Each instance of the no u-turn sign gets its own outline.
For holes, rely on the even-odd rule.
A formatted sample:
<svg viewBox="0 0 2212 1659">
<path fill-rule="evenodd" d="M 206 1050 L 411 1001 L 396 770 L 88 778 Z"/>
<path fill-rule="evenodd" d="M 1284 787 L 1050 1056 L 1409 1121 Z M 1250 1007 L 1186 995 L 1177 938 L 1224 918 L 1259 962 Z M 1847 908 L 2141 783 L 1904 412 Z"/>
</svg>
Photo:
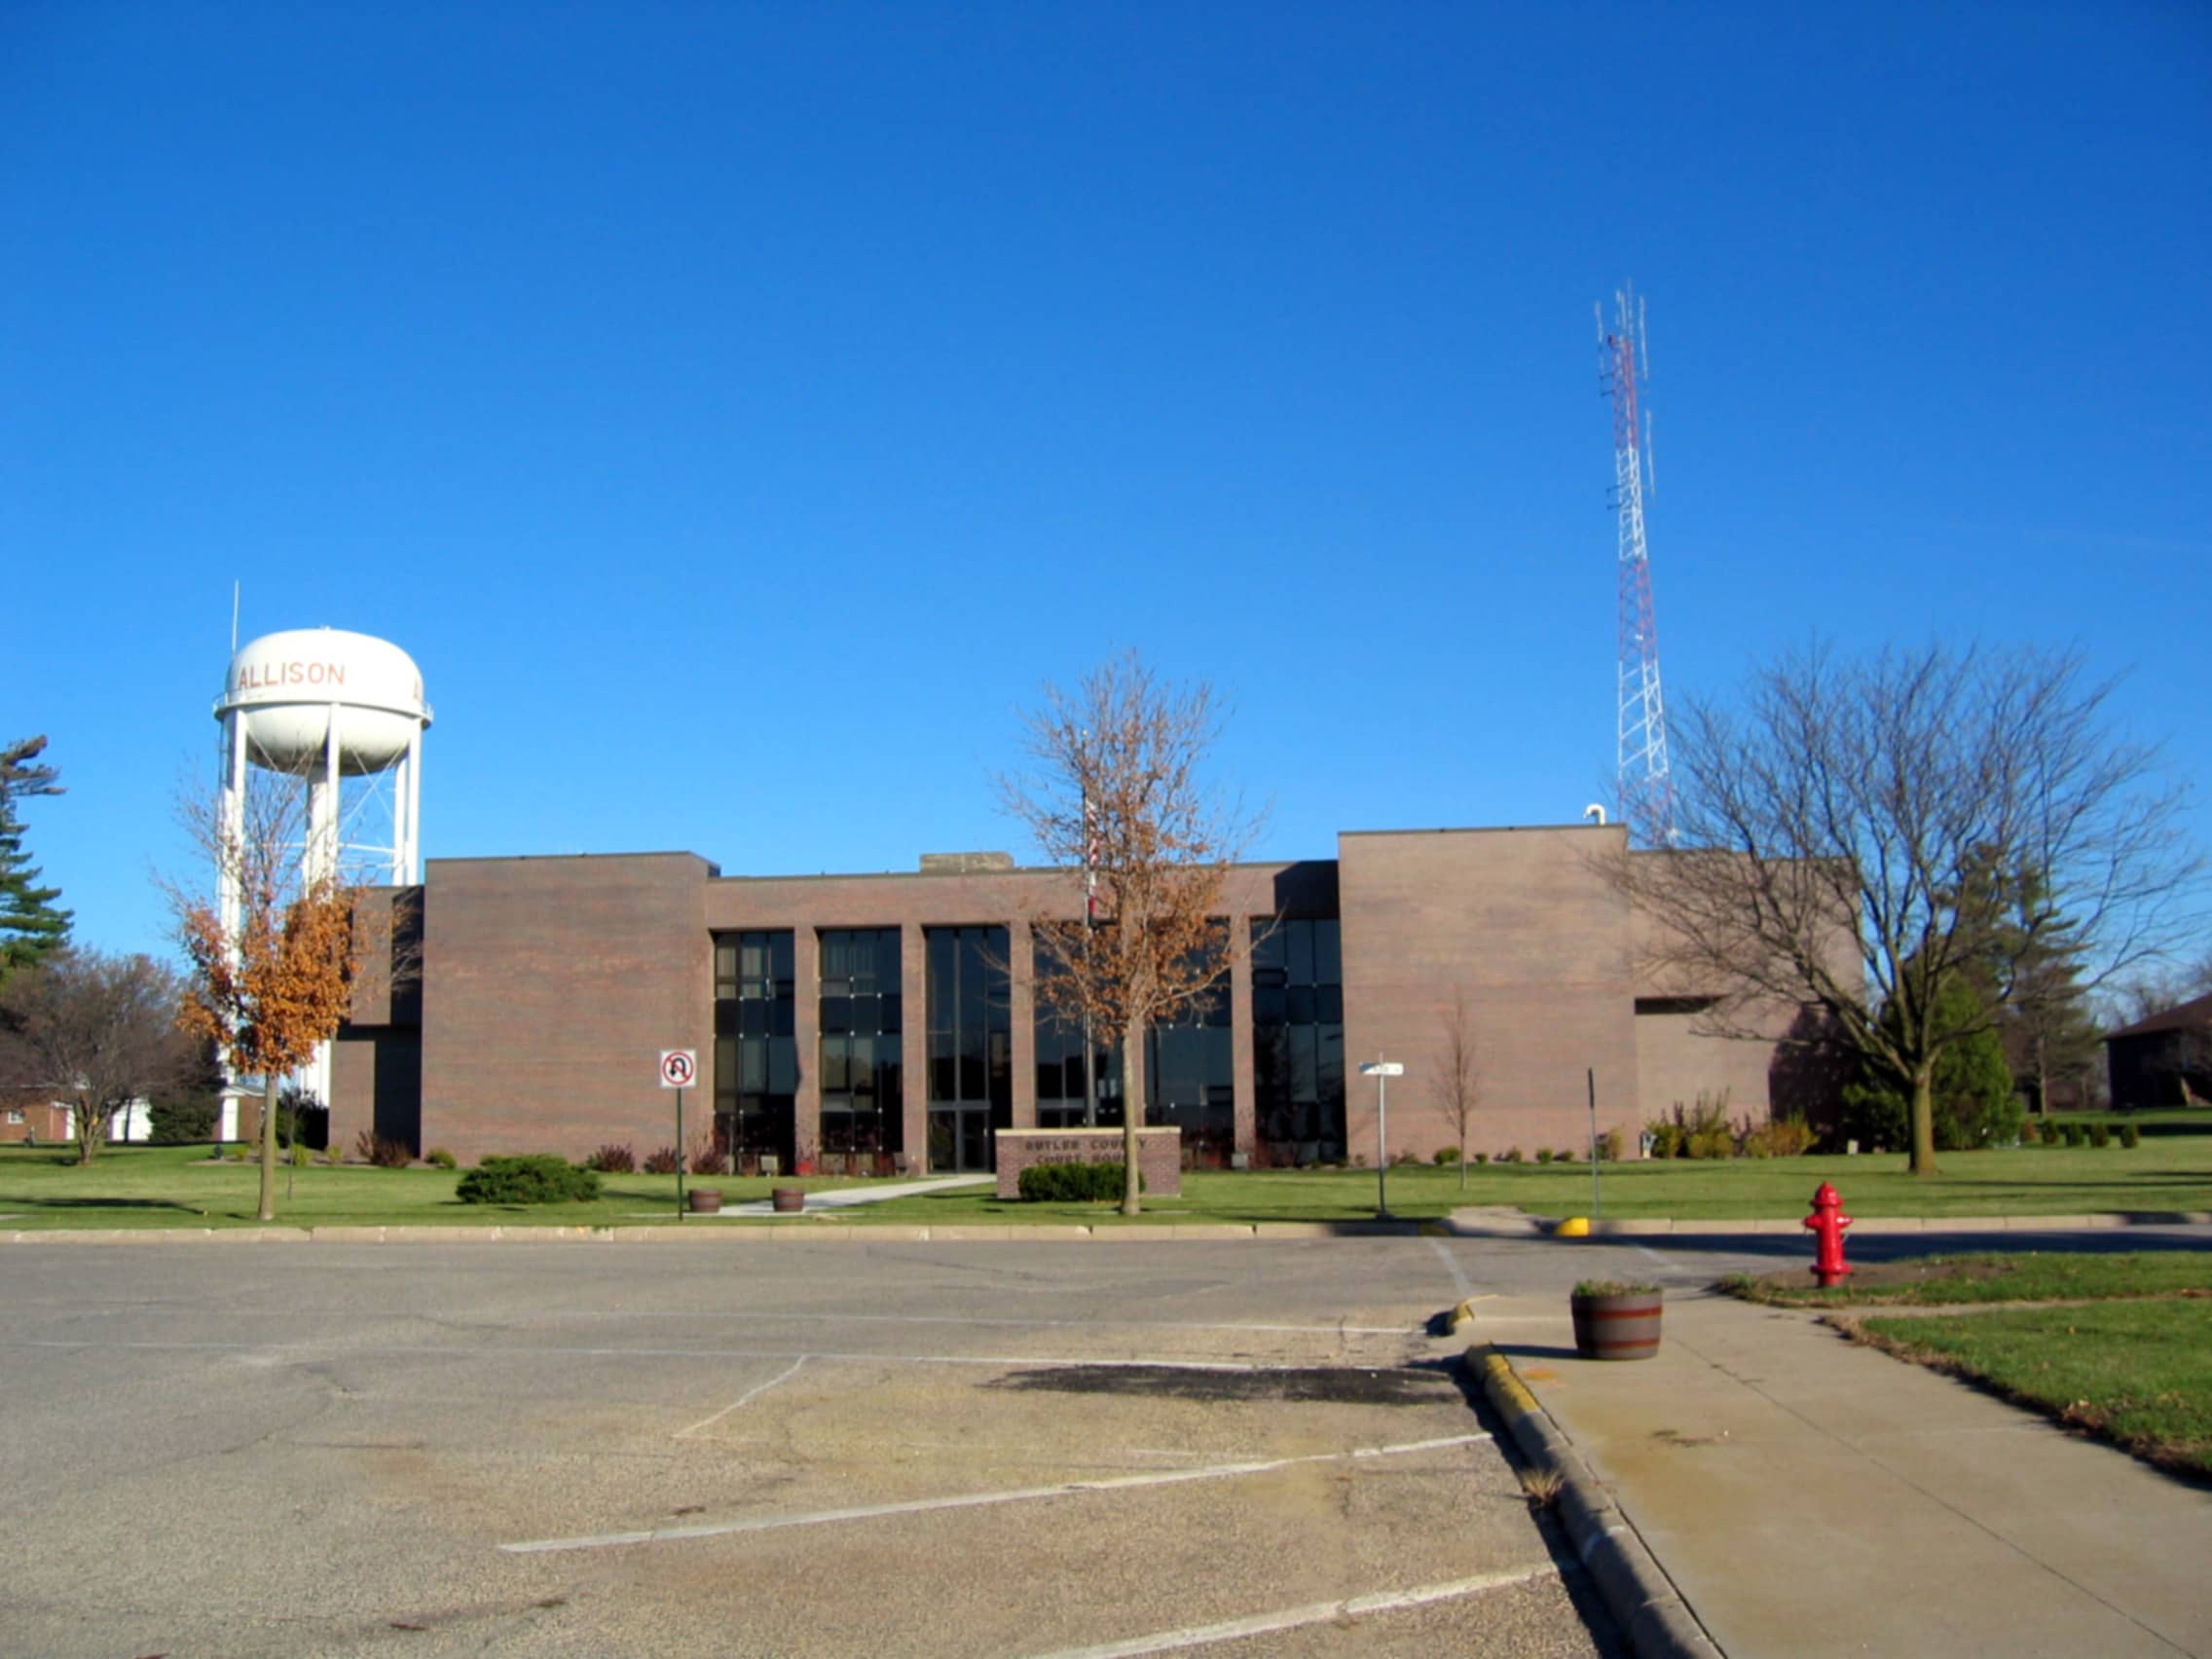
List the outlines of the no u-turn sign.
<svg viewBox="0 0 2212 1659">
<path fill-rule="evenodd" d="M 666 1088 L 687 1088 L 694 1085 L 696 1077 L 696 1050 L 661 1051 L 659 1057 L 658 1073 L 660 1086 Z"/>
</svg>

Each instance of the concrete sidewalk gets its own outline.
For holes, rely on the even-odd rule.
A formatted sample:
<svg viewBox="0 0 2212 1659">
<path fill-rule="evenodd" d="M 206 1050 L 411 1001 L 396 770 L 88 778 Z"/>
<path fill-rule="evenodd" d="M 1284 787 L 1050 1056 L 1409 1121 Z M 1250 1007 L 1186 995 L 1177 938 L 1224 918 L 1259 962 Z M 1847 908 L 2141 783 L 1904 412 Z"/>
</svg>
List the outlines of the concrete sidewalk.
<svg viewBox="0 0 2212 1659">
<path fill-rule="evenodd" d="M 1849 1342 L 1811 1316 L 1696 1293 L 1669 1301 L 1661 1352 L 1648 1362 L 1605 1363 L 1575 1356 L 1565 1296 L 1480 1300 L 1469 1334 L 1507 1361 L 1489 1365 L 1488 1391 L 1510 1418 L 1534 1402 L 1516 1429 L 1525 1446 L 1548 1447 L 1570 1481 L 1566 1519 L 1600 1578 L 1624 1627 L 1648 1634 L 1641 1651 L 1703 1652 L 1697 1626 L 1732 1659 L 1784 1655 L 2212 1656 L 2212 1495 L 1951 1380 Z M 1672 1608 L 1668 1580 L 1696 1621 L 1638 1619 L 1639 1606 Z"/>
</svg>

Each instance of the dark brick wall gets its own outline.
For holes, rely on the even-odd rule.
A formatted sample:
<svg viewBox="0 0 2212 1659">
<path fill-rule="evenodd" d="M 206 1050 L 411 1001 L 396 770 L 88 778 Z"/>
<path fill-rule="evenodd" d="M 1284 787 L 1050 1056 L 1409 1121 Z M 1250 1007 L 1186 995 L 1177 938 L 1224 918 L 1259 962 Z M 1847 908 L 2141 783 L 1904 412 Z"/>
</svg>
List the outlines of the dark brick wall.
<svg viewBox="0 0 2212 1659">
<path fill-rule="evenodd" d="M 578 1159 L 605 1141 L 629 1141 L 643 1154 L 673 1140 L 674 1094 L 656 1086 L 655 1059 L 661 1048 L 711 1049 L 711 949 L 702 900 L 713 866 L 689 853 L 607 857 L 436 861 L 428 865 L 424 912 L 421 1139 L 470 1162 L 489 1153 L 545 1151 Z M 711 1096 L 702 1088 L 686 1098 L 697 1110 L 686 1129 L 708 1122 Z"/>
<path fill-rule="evenodd" d="M 1407 1075 L 1390 1081 L 1389 1149 L 1425 1155 L 1456 1140 L 1437 1088 L 1444 1030 L 1456 985 L 1465 994 L 1482 1095 L 1469 1133 L 1469 1150 L 1582 1148 L 1589 1138 L 1585 1068 L 1596 1068 L 1599 1128 L 1619 1125 L 1631 1141 L 1641 1124 L 1626 902 L 1602 879 L 1591 856 L 1619 843 L 1618 827 L 1346 833 L 1340 839 L 1349 1146 L 1354 1155 L 1376 1158 L 1377 1083 L 1356 1073 L 1358 1064 L 1382 1057 L 1404 1062 Z"/>
</svg>

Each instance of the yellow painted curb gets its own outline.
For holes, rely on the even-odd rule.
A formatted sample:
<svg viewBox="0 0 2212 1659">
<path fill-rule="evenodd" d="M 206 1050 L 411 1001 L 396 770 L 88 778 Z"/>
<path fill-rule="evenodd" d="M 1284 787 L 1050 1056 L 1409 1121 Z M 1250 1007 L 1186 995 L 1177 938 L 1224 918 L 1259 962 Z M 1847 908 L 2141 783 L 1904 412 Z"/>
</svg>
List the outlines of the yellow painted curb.
<svg viewBox="0 0 2212 1659">
<path fill-rule="evenodd" d="M 1447 1317 L 1448 1328 L 1452 1334 L 1457 1335 L 1467 1324 L 1471 1323 L 1475 1316 L 1471 1299 L 1465 1299 L 1456 1304 Z"/>
<path fill-rule="evenodd" d="M 1510 1419 L 1532 1414 L 1539 1409 L 1533 1396 L 1506 1359 L 1492 1344 L 1480 1344 L 1468 1348 L 1468 1360 L 1483 1382 L 1487 1394 L 1493 1405 Z"/>
<path fill-rule="evenodd" d="M 1563 1237 L 1584 1237 L 1590 1235 L 1591 1226 L 1587 1217 L 1573 1216 L 1561 1221 L 1555 1230 L 1555 1235 Z"/>
</svg>

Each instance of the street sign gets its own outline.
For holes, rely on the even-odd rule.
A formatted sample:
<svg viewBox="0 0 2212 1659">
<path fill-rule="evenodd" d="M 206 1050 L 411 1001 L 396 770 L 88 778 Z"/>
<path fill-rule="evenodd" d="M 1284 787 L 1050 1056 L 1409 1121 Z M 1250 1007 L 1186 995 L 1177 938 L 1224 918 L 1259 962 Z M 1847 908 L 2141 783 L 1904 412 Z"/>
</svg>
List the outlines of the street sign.
<svg viewBox="0 0 2212 1659">
<path fill-rule="evenodd" d="M 1358 1069 L 1363 1076 L 1395 1077 L 1404 1075 L 1404 1065 L 1400 1062 L 1363 1062 Z"/>
<path fill-rule="evenodd" d="M 697 1060 L 696 1050 L 663 1051 L 659 1056 L 658 1075 L 660 1087 L 681 1089 L 692 1087 L 696 1082 Z"/>
</svg>

